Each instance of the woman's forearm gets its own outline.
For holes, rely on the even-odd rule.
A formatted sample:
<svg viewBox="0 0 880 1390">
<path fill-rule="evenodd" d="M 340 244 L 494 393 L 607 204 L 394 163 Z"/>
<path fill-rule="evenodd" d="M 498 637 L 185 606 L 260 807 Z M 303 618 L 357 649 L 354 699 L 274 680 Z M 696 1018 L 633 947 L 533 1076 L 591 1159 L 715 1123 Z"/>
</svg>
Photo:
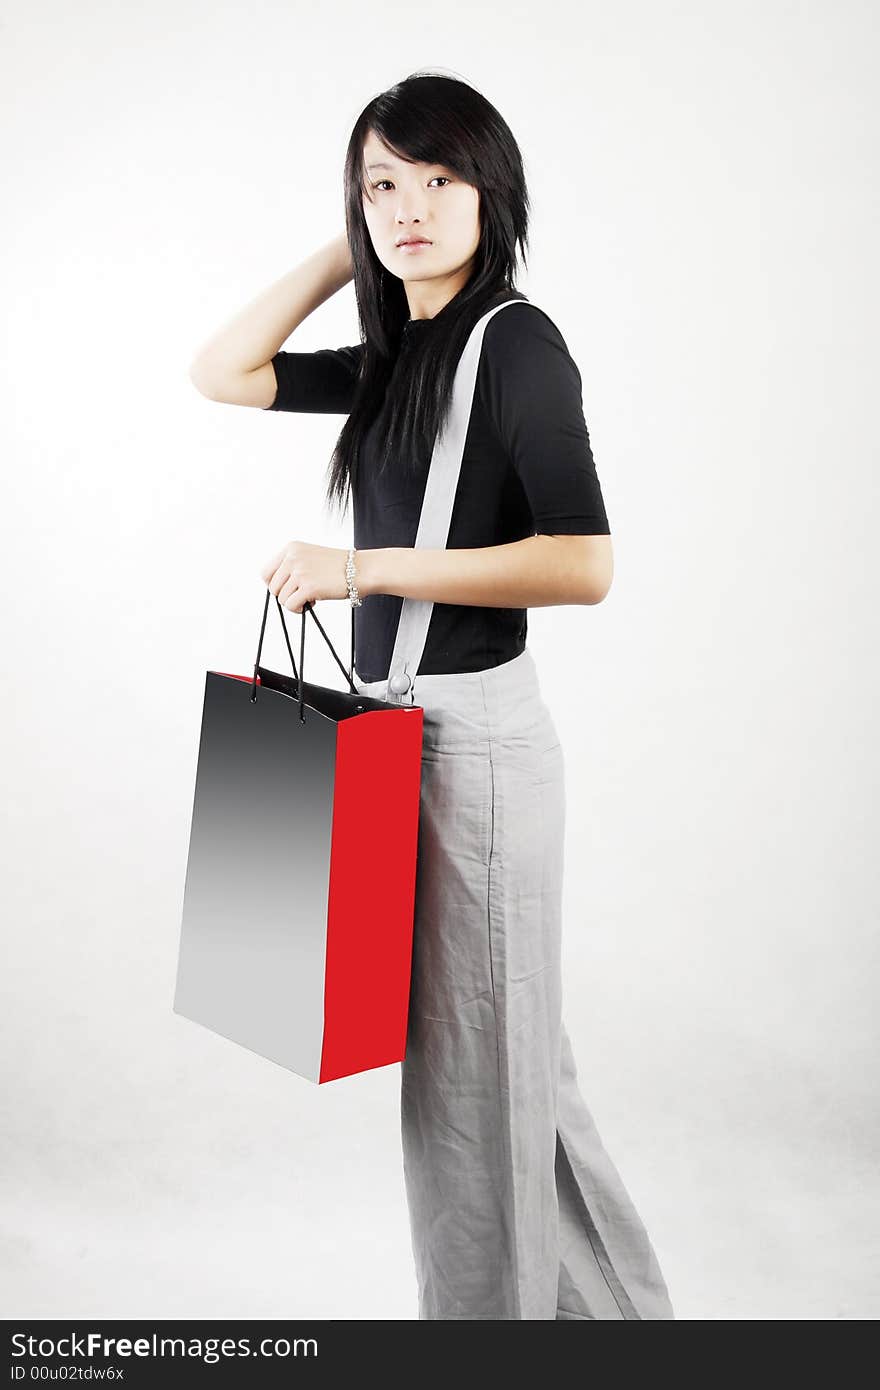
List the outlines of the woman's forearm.
<svg viewBox="0 0 880 1390">
<path fill-rule="evenodd" d="M 504 544 L 470 549 L 384 548 L 356 551 L 356 579 L 360 595 L 384 593 L 451 604 L 496 607 L 526 608 L 564 604 L 598 604 L 605 596 L 612 581 L 613 561 L 609 535 L 539 535 Z"/>
<path fill-rule="evenodd" d="M 190 378 L 199 389 L 207 392 L 223 383 L 246 375 L 268 362 L 304 319 L 352 278 L 353 272 L 347 236 L 343 234 L 323 246 L 263 291 L 231 319 L 199 349 L 190 367 Z"/>
</svg>

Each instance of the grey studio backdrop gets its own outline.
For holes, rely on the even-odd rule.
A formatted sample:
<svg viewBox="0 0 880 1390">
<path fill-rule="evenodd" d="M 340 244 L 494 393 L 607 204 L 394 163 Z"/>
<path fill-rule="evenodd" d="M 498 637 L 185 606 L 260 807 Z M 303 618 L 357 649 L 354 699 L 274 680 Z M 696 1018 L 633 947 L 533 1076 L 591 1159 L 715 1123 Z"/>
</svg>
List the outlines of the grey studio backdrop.
<svg viewBox="0 0 880 1390">
<path fill-rule="evenodd" d="M 528 639 L 566 754 L 565 1010 L 585 1096 L 655 1242 L 679 1319 L 877 1318 L 877 448 L 873 405 L 877 367 L 876 9 L 867 3 L 561 4 L 488 7 L 275 3 L 65 7 L 55 0 L 6 15 L 2 63 L 4 162 L 9 208 L 3 231 L 3 762 L 5 798 L 2 1006 L 2 1305 L 5 1317 L 415 1318 L 416 1306 L 399 1146 L 397 1065 L 319 1088 L 173 1014 L 172 994 L 205 669 L 248 671 L 257 645 L 264 562 L 292 538 L 347 547 L 351 530 L 323 508 L 325 468 L 342 417 L 294 417 L 209 403 L 194 390 L 186 370 L 199 343 L 261 289 L 342 230 L 341 167 L 350 125 L 369 96 L 416 68 L 434 66 L 475 83 L 506 115 L 524 151 L 534 208 L 531 265 L 519 286 L 557 322 L 583 375 L 585 410 L 615 541 L 616 580 L 602 605 L 531 610 Z M 306 350 L 358 341 L 351 285 L 306 321 L 290 344 Z M 324 602 L 320 616 L 347 654 L 348 607 Z M 322 642 L 310 633 L 311 679 L 340 679 Z M 277 622 L 263 660 L 285 669 Z"/>
</svg>

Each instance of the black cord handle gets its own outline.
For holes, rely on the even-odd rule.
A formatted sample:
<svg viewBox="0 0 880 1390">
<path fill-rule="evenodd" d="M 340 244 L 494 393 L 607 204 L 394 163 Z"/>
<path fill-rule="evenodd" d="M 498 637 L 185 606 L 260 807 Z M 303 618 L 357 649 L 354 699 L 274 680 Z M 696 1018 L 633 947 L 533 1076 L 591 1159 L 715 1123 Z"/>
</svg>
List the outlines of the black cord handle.
<svg viewBox="0 0 880 1390">
<path fill-rule="evenodd" d="M 301 614 L 300 658 L 299 673 L 293 654 L 282 606 L 276 595 L 276 604 L 282 623 L 285 640 L 299 691 L 299 710 L 301 723 L 305 721 L 304 708 L 304 660 L 305 622 L 306 612 L 310 613 L 322 634 L 336 662 L 346 679 L 353 694 L 359 693 L 353 681 L 355 629 L 354 605 L 351 610 L 351 655 L 350 670 L 346 671 L 327 633 L 314 611 L 314 604 L 310 602 L 305 604 Z M 256 689 L 259 666 L 266 625 L 271 590 L 267 587 L 251 689 L 251 701 L 256 702 Z"/>
</svg>

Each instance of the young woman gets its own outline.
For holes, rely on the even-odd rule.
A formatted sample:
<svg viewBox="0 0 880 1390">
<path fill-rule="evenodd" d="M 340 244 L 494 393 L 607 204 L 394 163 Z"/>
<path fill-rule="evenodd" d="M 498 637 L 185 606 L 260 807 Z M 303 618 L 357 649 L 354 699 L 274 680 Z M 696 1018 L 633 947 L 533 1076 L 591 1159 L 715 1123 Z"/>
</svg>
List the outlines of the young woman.
<svg viewBox="0 0 880 1390">
<path fill-rule="evenodd" d="M 353 604 L 356 689 L 389 699 L 389 669 L 413 603 L 428 600 L 431 615 L 393 695 L 424 708 L 424 739 L 409 1032 L 400 1081 L 403 1158 L 422 1319 L 671 1319 L 675 1315 L 649 1238 L 579 1092 L 573 1054 L 561 1017 L 561 907 L 565 800 L 563 755 L 525 639 L 529 606 L 600 603 L 613 577 L 610 532 L 583 414 L 580 374 L 556 325 L 513 286 L 518 247 L 526 258 L 528 199 L 520 151 L 504 119 L 478 92 L 456 78 L 419 72 L 369 102 L 353 128 L 345 165 L 346 232 L 275 283 L 205 346 L 190 370 L 196 386 L 211 399 L 276 410 L 347 414 L 331 460 L 328 500 L 353 504 L 354 552 L 291 540 L 267 564 L 261 577 L 286 609 L 298 615 L 309 602 L 347 598 Z M 434 441 L 449 415 L 452 380 L 473 327 L 489 310 L 504 305 L 485 322 L 446 548 L 415 547 Z M 313 353 L 280 350 L 297 325 L 353 276 L 362 341 Z"/>
</svg>

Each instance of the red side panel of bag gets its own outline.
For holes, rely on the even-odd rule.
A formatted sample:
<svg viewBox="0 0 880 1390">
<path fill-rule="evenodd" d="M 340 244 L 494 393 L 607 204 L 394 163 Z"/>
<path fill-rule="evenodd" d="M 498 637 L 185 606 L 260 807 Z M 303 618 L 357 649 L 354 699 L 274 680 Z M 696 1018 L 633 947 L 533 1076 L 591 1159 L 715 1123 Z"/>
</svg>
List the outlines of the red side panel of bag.
<svg viewBox="0 0 880 1390">
<path fill-rule="evenodd" d="M 413 935 L 423 722 L 423 709 L 405 706 L 393 711 L 373 711 L 341 721 L 338 727 L 326 950 L 323 1047 L 319 1082 L 323 1082 L 402 1060 L 405 1053 Z"/>
</svg>

